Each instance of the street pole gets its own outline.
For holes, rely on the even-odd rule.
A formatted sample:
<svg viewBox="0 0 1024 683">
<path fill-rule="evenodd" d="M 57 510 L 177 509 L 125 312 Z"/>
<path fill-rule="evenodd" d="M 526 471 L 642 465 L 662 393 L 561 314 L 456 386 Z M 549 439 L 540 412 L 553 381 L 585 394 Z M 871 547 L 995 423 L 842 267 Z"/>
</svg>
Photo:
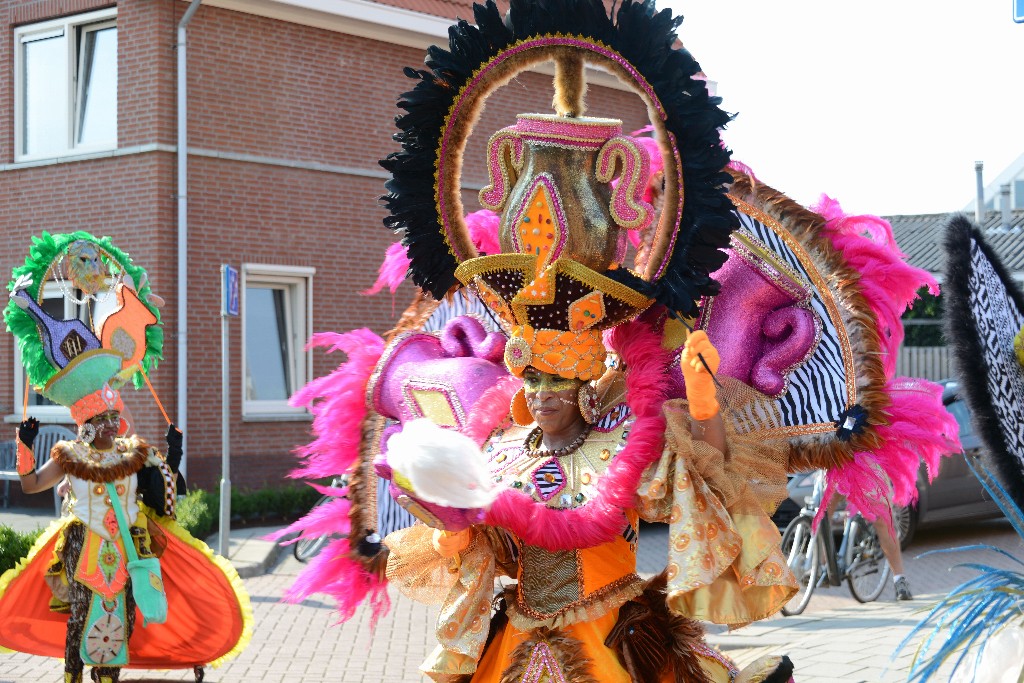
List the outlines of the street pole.
<svg viewBox="0 0 1024 683">
<path fill-rule="evenodd" d="M 231 503 L 230 461 L 230 392 L 229 369 L 229 316 L 238 315 L 239 292 L 238 271 L 227 265 L 221 265 L 222 291 L 221 328 L 222 362 L 222 476 L 220 486 L 220 517 L 219 554 L 225 558 L 229 558 Z"/>
</svg>

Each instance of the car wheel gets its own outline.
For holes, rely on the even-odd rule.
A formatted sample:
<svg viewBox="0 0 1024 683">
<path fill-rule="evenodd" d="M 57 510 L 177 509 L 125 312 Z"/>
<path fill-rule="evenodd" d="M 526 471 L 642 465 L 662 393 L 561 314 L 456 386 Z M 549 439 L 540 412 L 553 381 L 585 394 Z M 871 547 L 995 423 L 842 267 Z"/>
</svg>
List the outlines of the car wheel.
<svg viewBox="0 0 1024 683">
<path fill-rule="evenodd" d="M 911 542 L 915 534 L 918 520 L 918 512 L 916 506 L 898 506 L 893 508 L 893 520 L 895 529 L 900 545 L 901 550 L 905 550 Z"/>
</svg>

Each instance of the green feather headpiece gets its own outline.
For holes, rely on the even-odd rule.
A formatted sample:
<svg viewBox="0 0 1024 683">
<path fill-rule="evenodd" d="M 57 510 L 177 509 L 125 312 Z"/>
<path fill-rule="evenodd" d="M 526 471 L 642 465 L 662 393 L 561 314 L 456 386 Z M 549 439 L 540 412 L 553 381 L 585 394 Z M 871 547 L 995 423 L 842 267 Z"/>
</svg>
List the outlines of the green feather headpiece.
<svg viewBox="0 0 1024 683">
<path fill-rule="evenodd" d="M 145 328 L 145 352 L 140 363 L 147 376 L 162 358 L 163 332 L 160 322 L 160 312 L 149 300 L 151 288 L 144 269 L 133 264 L 129 255 L 115 246 L 109 237 L 98 238 L 85 231 L 76 232 L 52 235 L 44 231 L 41 237 L 33 237 L 33 243 L 24 264 L 13 269 L 13 279 L 7 289 L 14 291 L 16 281 L 23 276 L 29 276 L 33 282 L 23 290 L 36 302 L 41 303 L 41 291 L 46 281 L 58 274 L 56 270 L 61 259 L 67 254 L 69 246 L 78 241 L 84 241 L 95 245 L 108 276 L 129 275 L 136 287 L 139 300 L 157 320 Z M 4 309 L 4 318 L 8 330 L 15 336 L 28 379 L 35 387 L 44 387 L 61 369 L 50 363 L 38 325 L 31 315 L 16 304 L 13 298 Z M 134 386 L 140 389 L 145 380 L 136 372 L 133 377 Z"/>
</svg>

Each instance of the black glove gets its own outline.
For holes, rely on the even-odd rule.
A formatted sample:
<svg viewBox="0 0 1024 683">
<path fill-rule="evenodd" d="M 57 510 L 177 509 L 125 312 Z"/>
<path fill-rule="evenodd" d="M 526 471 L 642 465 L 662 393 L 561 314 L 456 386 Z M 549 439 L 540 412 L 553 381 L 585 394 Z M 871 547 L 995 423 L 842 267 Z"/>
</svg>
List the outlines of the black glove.
<svg viewBox="0 0 1024 683">
<path fill-rule="evenodd" d="M 30 417 L 20 423 L 17 431 L 17 435 L 20 441 L 26 445 L 30 449 L 32 449 L 34 441 L 39 431 L 39 423 L 36 418 Z"/>
<path fill-rule="evenodd" d="M 160 468 L 153 466 L 145 466 L 137 472 L 137 491 L 143 502 L 159 516 L 165 516 L 165 496 L 164 479 Z"/>
<path fill-rule="evenodd" d="M 167 446 L 166 461 L 172 472 L 178 472 L 183 452 L 182 448 L 183 440 L 183 435 L 174 424 L 170 424 L 167 431 L 166 440 Z"/>
</svg>

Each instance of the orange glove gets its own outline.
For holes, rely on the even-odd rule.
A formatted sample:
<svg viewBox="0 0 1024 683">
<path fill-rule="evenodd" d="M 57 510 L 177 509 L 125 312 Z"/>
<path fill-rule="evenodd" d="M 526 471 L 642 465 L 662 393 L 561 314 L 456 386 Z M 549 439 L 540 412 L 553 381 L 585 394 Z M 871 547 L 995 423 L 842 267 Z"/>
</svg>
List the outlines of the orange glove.
<svg viewBox="0 0 1024 683">
<path fill-rule="evenodd" d="M 449 559 L 458 557 L 460 553 L 469 546 L 472 534 L 472 528 L 467 528 L 461 531 L 453 532 L 444 531 L 437 529 L 434 530 L 432 538 L 432 547 L 443 557 Z"/>
<path fill-rule="evenodd" d="M 716 389 L 712 375 L 707 370 L 698 355 L 702 356 L 713 373 L 717 372 L 720 364 L 720 358 L 717 350 L 712 344 L 703 330 L 697 330 L 688 336 L 680 359 L 681 367 L 685 382 L 691 416 L 697 420 L 708 420 L 719 413 L 719 405 L 716 398 Z"/>
</svg>

